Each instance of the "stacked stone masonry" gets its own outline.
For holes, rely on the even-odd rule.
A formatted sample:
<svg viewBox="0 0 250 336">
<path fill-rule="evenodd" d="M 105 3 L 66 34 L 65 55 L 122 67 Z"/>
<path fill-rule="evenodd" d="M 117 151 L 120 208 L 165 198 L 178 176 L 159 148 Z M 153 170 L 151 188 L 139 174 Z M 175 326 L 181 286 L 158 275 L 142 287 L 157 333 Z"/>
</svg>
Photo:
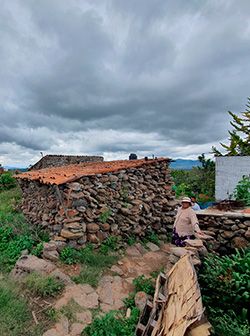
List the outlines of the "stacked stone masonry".
<svg viewBox="0 0 250 336">
<path fill-rule="evenodd" d="M 142 236 L 149 230 L 155 230 L 164 234 L 168 233 L 166 225 L 172 223 L 174 206 L 174 195 L 172 191 L 172 180 L 168 167 L 170 159 L 164 160 L 153 160 L 135 168 L 130 168 L 108 173 L 98 174 L 91 176 L 84 176 L 73 182 L 58 185 L 44 184 L 38 181 L 21 178 L 19 182 L 23 193 L 22 210 L 31 223 L 35 225 L 40 225 L 49 230 L 52 239 L 59 242 L 64 242 L 74 247 L 83 246 L 88 242 L 98 244 L 111 235 L 127 237 L 131 235 Z"/>
<path fill-rule="evenodd" d="M 103 161 L 103 157 L 99 156 L 87 156 L 67 155 L 47 155 L 43 157 L 38 161 L 38 162 L 28 169 L 31 170 L 29 171 L 36 170 L 52 167 L 56 167 L 68 165 L 72 164 L 76 164 L 86 162 L 101 162 Z"/>
</svg>

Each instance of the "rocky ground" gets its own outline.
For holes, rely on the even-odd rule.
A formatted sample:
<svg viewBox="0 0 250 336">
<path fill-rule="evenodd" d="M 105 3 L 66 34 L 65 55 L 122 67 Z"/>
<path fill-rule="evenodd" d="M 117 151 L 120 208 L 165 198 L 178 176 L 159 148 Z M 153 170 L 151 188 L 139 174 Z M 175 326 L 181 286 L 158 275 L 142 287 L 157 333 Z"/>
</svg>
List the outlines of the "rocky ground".
<svg viewBox="0 0 250 336">
<path fill-rule="evenodd" d="M 104 273 L 96 289 L 87 284 L 75 284 L 65 272 L 65 269 L 59 268 L 52 262 L 29 255 L 25 255 L 20 258 L 12 272 L 12 276 L 17 279 L 33 271 L 37 272 L 43 275 L 52 275 L 62 280 L 65 284 L 65 288 L 62 294 L 53 304 L 54 309 L 61 314 L 57 323 L 50 329 L 45 332 L 42 336 L 80 336 L 83 329 L 92 322 L 93 317 L 114 310 L 122 309 L 124 306 L 123 300 L 128 297 L 133 290 L 133 280 L 141 275 L 148 277 L 154 272 L 164 271 L 168 272 L 176 261 L 185 254 L 189 253 L 192 257 L 194 265 L 200 265 L 200 261 L 199 256 L 207 252 L 201 240 L 189 241 L 186 248 L 179 248 L 167 243 L 168 244 L 161 243 L 160 247 L 150 242 L 147 243 L 145 247 L 140 243 L 127 247 L 124 257 Z M 139 295 L 137 304 L 140 306 L 145 297 Z M 62 313 L 70 309 L 70 317 Z"/>
</svg>

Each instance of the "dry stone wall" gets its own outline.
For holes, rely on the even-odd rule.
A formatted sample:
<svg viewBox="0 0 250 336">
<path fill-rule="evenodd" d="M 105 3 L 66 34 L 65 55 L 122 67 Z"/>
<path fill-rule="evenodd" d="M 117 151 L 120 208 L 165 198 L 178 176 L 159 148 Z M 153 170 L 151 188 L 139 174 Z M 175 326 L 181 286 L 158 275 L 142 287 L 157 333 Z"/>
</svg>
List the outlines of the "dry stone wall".
<svg viewBox="0 0 250 336">
<path fill-rule="evenodd" d="M 76 181 L 58 186 L 46 185 L 42 184 L 37 181 L 19 180 L 23 193 L 22 210 L 32 224 L 40 225 L 49 230 L 53 239 L 59 242 L 64 242 L 75 247 L 82 246 L 87 242 L 98 244 L 110 235 L 117 235 L 125 237 L 131 235 L 144 236 L 147 230 L 155 230 L 161 233 L 167 233 L 166 223 L 172 223 L 173 215 L 174 195 L 172 191 L 172 182 L 167 161 L 157 162 L 137 168 L 132 168 L 116 172 L 83 177 Z"/>
</svg>

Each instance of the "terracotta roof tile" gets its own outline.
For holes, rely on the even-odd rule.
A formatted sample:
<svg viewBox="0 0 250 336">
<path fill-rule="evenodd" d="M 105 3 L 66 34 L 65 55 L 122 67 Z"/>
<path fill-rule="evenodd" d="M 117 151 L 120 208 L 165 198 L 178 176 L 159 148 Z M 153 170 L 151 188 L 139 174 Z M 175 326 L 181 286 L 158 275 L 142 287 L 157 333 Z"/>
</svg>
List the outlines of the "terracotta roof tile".
<svg viewBox="0 0 250 336">
<path fill-rule="evenodd" d="M 148 165 L 156 162 L 160 162 L 164 161 L 168 162 L 171 160 L 167 158 L 158 158 L 160 159 L 148 160 L 143 159 L 137 160 L 126 160 L 112 161 L 88 163 L 83 163 L 71 165 L 42 169 L 40 170 L 30 171 L 14 176 L 18 179 L 37 180 L 45 184 L 54 184 L 58 185 L 77 180 L 78 179 L 84 176 L 89 176 L 111 172 L 115 172 L 124 169 L 140 167 L 144 165 Z"/>
</svg>

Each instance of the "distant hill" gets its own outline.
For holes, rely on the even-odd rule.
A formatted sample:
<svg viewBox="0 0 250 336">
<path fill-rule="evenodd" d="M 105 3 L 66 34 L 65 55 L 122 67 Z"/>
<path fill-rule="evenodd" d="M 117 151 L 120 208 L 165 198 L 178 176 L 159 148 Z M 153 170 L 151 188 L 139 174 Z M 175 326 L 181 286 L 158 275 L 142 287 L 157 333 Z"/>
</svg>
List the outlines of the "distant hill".
<svg viewBox="0 0 250 336">
<path fill-rule="evenodd" d="M 26 168 L 20 167 L 22 168 L 19 167 L 7 166 L 2 167 L 7 170 L 15 170 L 13 171 L 18 170 L 24 172 L 28 170 L 28 168 Z"/>
<path fill-rule="evenodd" d="M 194 167 L 197 167 L 201 165 L 199 161 L 197 160 L 191 160 L 181 159 L 177 159 L 173 161 L 175 162 L 171 162 L 170 167 L 170 168 L 180 170 L 190 170 Z"/>
</svg>

